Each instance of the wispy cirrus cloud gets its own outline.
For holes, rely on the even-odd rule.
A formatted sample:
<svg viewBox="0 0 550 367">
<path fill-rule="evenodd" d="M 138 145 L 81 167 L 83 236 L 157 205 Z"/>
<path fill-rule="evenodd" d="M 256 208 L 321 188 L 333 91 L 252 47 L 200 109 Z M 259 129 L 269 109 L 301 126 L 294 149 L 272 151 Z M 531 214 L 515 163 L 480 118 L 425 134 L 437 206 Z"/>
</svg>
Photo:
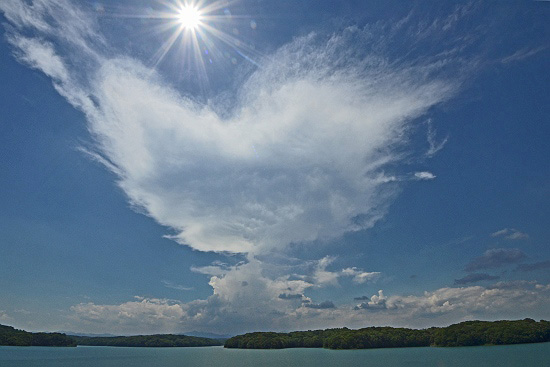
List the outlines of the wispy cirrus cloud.
<svg viewBox="0 0 550 367">
<path fill-rule="evenodd" d="M 501 59 L 500 61 L 504 64 L 520 61 L 533 56 L 537 54 L 542 51 L 546 50 L 549 47 L 545 46 L 542 46 L 544 47 L 529 48 L 525 48 L 518 50 L 512 54 Z"/>
<path fill-rule="evenodd" d="M 449 138 L 449 136 L 438 140 L 437 137 L 436 131 L 433 126 L 432 120 L 430 118 L 427 123 L 428 125 L 427 140 L 430 148 L 426 151 L 425 156 L 428 158 L 430 158 L 437 154 L 439 151 L 443 149 L 447 142 Z"/>
<path fill-rule="evenodd" d="M 529 235 L 518 230 L 513 228 L 505 228 L 491 233 L 491 237 L 500 237 L 509 240 L 517 240 L 528 239 Z"/>
<path fill-rule="evenodd" d="M 381 277 L 381 272 L 366 272 L 362 270 L 355 267 L 350 268 L 342 269 L 342 274 L 346 276 L 352 276 L 352 281 L 358 284 L 362 284 L 371 282 L 375 282 L 377 280 Z"/>
<path fill-rule="evenodd" d="M 194 287 L 188 287 L 178 284 L 176 284 L 166 280 L 163 280 L 162 282 L 165 287 L 173 289 L 185 291 L 189 291 L 194 289 Z"/>
</svg>

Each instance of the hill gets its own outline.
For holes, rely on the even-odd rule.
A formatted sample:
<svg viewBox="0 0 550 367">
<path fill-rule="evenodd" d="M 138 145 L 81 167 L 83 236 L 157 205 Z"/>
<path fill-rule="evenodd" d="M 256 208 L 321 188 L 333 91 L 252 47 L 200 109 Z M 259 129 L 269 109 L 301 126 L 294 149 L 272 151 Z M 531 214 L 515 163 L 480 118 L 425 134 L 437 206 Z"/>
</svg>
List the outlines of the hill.
<svg viewBox="0 0 550 367">
<path fill-rule="evenodd" d="M 300 331 L 287 333 L 261 332 L 250 333 L 233 337 L 227 340 L 224 346 L 228 348 L 261 349 L 302 348 L 355 349 L 432 346 L 445 347 L 511 344 L 546 342 L 550 341 L 550 322 L 542 320 L 538 322 L 530 319 L 511 321 L 468 321 L 441 328 L 415 329 L 384 327 L 371 327 L 355 330 L 346 328 L 309 331 Z"/>
<path fill-rule="evenodd" d="M 10 326 L 0 325 L 0 345 L 9 346 L 59 346 L 66 347 L 71 346 L 76 346 L 75 340 L 65 334 L 59 333 L 33 333 L 16 329 Z"/>
<path fill-rule="evenodd" d="M 219 346 L 223 345 L 223 341 L 215 339 L 183 335 L 164 334 L 150 335 L 126 336 L 97 337 L 81 336 L 69 336 L 63 333 L 34 333 L 16 329 L 10 326 L 0 325 L 0 345 L 7 346 L 56 346 L 71 347 L 79 345 L 98 346 L 142 347 L 188 347 Z"/>
</svg>

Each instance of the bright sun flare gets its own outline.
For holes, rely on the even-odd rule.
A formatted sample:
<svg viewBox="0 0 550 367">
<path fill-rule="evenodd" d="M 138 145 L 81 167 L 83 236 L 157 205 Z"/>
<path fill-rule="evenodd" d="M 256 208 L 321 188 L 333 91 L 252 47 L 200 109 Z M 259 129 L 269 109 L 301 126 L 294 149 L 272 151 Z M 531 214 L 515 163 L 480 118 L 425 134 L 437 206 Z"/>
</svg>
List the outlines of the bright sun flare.
<svg viewBox="0 0 550 367">
<path fill-rule="evenodd" d="M 182 26 L 187 29 L 191 29 L 191 30 L 195 29 L 200 25 L 201 21 L 201 15 L 200 11 L 196 8 L 187 4 L 186 6 L 182 7 L 178 15 L 179 21 Z"/>
</svg>

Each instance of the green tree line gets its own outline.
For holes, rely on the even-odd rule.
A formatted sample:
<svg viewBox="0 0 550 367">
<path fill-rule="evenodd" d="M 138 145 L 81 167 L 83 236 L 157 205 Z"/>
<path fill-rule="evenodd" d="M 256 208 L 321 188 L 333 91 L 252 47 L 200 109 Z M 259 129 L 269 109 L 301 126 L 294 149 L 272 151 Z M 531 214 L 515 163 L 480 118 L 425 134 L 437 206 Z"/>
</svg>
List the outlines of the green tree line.
<svg viewBox="0 0 550 367">
<path fill-rule="evenodd" d="M 183 335 L 163 334 L 159 334 L 155 335 L 122 336 L 110 337 L 73 337 L 78 345 L 99 346 L 133 347 L 191 347 L 214 346 L 224 345 L 222 341 L 214 339 L 199 337 L 195 337 Z"/>
<path fill-rule="evenodd" d="M 76 342 L 73 338 L 61 333 L 33 333 L 21 330 L 19 330 L 9 326 L 0 325 L 0 345 L 9 346 L 61 346 L 65 347 L 72 346 L 76 346 Z"/>
<path fill-rule="evenodd" d="M 10 326 L 0 325 L 0 345 L 7 346 L 63 346 L 63 347 L 80 345 L 99 346 L 141 347 L 187 347 L 218 346 L 223 345 L 223 341 L 214 339 L 181 335 L 165 334 L 130 336 L 102 337 L 69 336 L 61 333 L 33 333 L 16 329 Z"/>
<path fill-rule="evenodd" d="M 432 346 L 445 347 L 488 345 L 529 343 L 546 342 L 550 341 L 550 322 L 542 320 L 538 322 L 530 319 L 511 321 L 468 321 L 441 328 L 417 329 L 382 327 L 371 327 L 355 330 L 344 328 L 309 331 L 301 331 L 286 333 L 264 332 L 256 332 L 232 337 L 225 342 L 225 348 L 264 349 L 301 348 L 358 349 Z"/>
</svg>

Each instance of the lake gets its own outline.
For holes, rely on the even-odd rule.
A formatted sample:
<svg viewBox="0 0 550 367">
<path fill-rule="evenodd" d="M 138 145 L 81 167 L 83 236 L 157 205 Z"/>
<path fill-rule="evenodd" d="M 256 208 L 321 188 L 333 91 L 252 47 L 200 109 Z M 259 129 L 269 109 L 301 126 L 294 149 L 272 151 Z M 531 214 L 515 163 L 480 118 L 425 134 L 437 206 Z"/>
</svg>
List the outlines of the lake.
<svg viewBox="0 0 550 367">
<path fill-rule="evenodd" d="M 222 366 L 226 367 L 241 366 L 303 366 L 307 367 L 332 366 L 367 366 L 371 367 L 386 366 L 398 367 L 403 366 L 469 367 L 542 366 L 550 366 L 550 343 L 516 345 L 449 348 L 408 348 L 357 350 L 295 349 L 273 350 L 253 350 L 225 349 L 221 347 L 186 348 L 145 348 L 93 347 L 81 346 L 73 348 L 37 347 L 0 347 L 0 367 L 6 367 L 127 367 L 149 367 Z"/>
</svg>

